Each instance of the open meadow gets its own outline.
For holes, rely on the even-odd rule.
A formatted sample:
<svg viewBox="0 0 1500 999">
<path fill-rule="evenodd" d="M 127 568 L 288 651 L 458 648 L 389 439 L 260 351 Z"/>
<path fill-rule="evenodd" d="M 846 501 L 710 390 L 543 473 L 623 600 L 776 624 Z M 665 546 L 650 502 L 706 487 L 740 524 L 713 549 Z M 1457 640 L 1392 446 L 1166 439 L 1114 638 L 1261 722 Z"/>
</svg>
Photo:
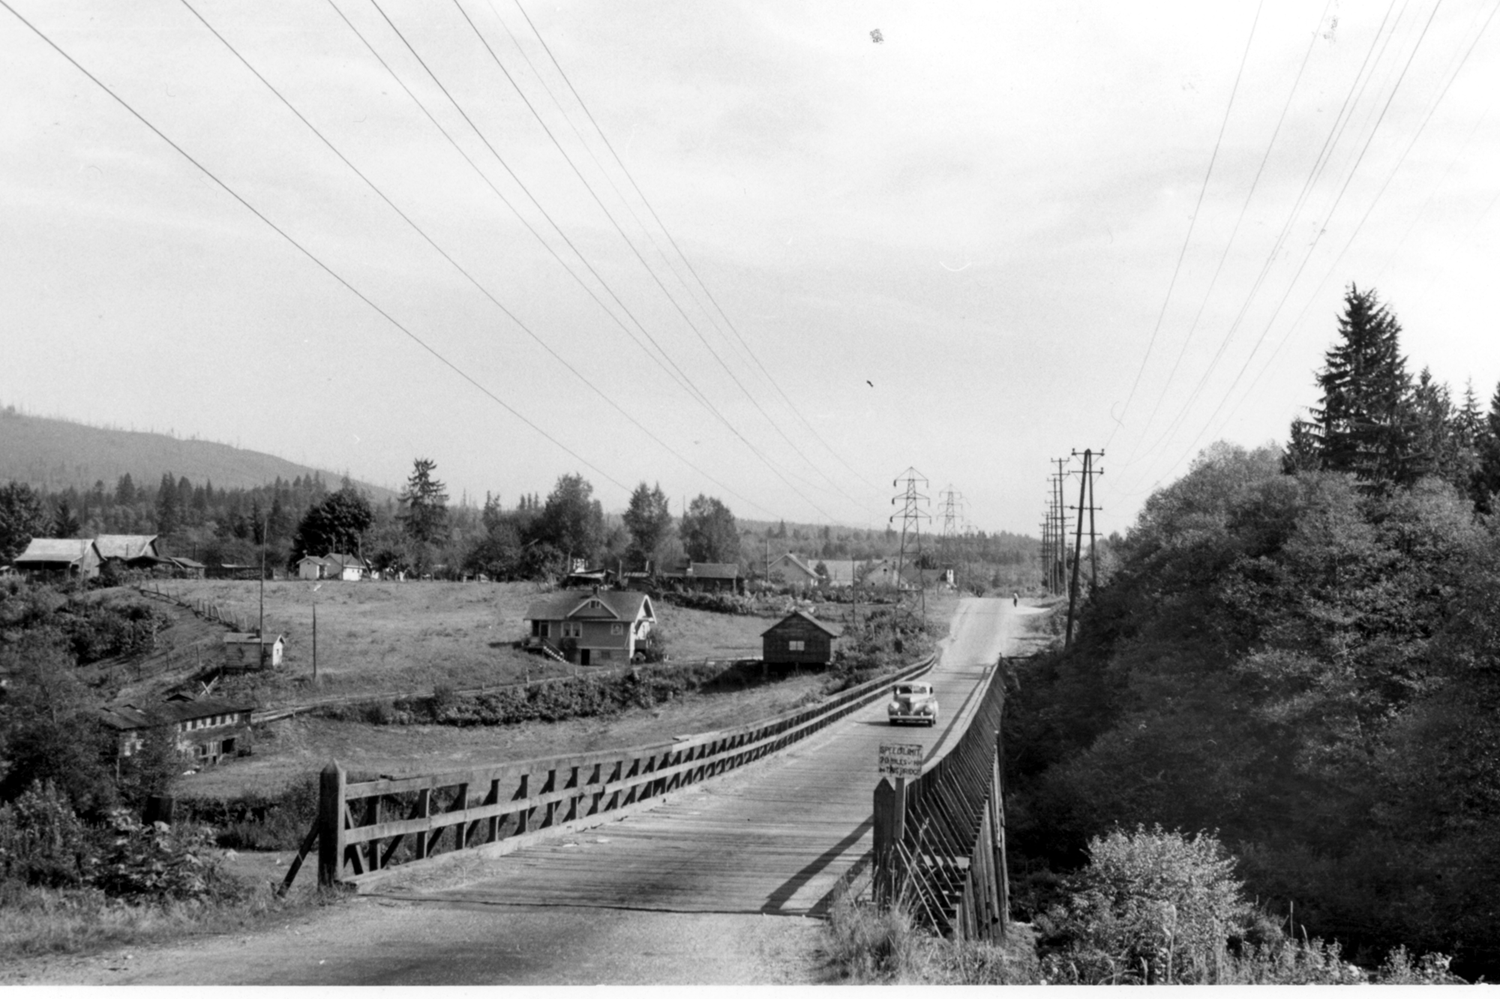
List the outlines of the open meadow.
<svg viewBox="0 0 1500 999">
<path fill-rule="evenodd" d="M 236 677 L 220 689 L 254 698 L 263 708 L 333 695 L 429 693 L 440 684 L 460 690 L 487 687 L 568 674 L 572 667 L 516 650 L 511 644 L 523 636 L 523 619 L 529 604 L 553 591 L 538 583 L 463 583 L 438 581 L 356 582 L 267 581 L 264 590 L 266 634 L 285 636 L 285 655 L 281 669 Z M 662 604 L 657 605 L 658 627 L 666 638 L 671 659 L 681 661 L 754 657 L 760 653 L 760 634 L 770 623 L 766 618 L 720 614 Z M 207 600 L 254 625 L 260 614 L 260 585 L 253 581 L 202 580 L 161 582 L 161 592 L 187 602 Z M 317 607 L 317 685 L 313 684 L 313 608 Z"/>
</svg>

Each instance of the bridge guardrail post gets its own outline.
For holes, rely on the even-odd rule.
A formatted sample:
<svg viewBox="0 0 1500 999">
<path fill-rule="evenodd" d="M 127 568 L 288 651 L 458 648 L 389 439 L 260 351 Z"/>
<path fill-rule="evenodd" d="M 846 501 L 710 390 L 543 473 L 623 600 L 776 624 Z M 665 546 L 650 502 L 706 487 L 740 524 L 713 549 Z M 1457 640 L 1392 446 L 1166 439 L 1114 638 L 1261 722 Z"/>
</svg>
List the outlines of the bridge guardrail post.
<svg viewBox="0 0 1500 999">
<path fill-rule="evenodd" d="M 874 883 L 875 901 L 878 906 L 887 907 L 897 899 L 899 888 L 899 846 L 904 840 L 906 812 L 906 778 L 896 776 L 894 788 L 884 775 L 874 790 L 873 811 L 874 852 L 876 868 Z"/>
<path fill-rule="evenodd" d="M 320 774 L 320 785 L 318 831 L 319 856 L 318 863 L 318 884 L 323 887 L 335 886 L 341 879 L 345 848 L 344 802 L 347 778 L 345 770 L 334 760 Z"/>
</svg>

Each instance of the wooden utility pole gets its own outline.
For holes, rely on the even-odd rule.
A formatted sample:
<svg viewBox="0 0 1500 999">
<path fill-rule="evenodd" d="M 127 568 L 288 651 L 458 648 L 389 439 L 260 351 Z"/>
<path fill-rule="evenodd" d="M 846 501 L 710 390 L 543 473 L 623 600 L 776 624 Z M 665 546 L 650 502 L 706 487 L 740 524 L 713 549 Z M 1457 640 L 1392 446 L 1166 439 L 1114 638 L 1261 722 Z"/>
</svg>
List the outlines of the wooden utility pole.
<svg viewBox="0 0 1500 999">
<path fill-rule="evenodd" d="M 1069 605 L 1065 639 L 1065 649 L 1071 645 L 1078 596 L 1083 518 L 1086 509 L 1089 513 L 1091 526 L 1090 533 L 1092 546 L 1094 537 L 1093 520 L 1092 477 L 1095 473 L 1093 466 L 1094 451 L 1087 449 L 1082 454 L 1083 464 L 1080 481 L 1080 491 L 1077 512 L 1074 555 L 1069 592 Z M 1091 551 L 1093 585 L 1097 587 L 1097 556 Z M 1072 455 L 1079 456 L 1075 450 Z M 1098 455 L 1103 456 L 1102 450 Z"/>
</svg>

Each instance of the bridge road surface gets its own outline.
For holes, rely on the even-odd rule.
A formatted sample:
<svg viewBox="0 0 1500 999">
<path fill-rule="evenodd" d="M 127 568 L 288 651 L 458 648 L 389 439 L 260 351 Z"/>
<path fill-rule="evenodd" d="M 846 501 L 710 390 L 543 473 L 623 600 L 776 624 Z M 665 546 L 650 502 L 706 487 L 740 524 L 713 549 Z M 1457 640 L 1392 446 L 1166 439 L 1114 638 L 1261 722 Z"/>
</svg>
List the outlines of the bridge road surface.
<svg viewBox="0 0 1500 999">
<path fill-rule="evenodd" d="M 238 948 L 217 937 L 197 946 L 193 961 L 173 963 L 166 954 L 136 954 L 130 967 L 88 980 L 128 984 L 596 984 L 780 983 L 816 981 L 817 916 L 825 911 L 838 880 L 867 861 L 873 841 L 871 807 L 880 742 L 921 742 L 931 756 L 954 740 L 984 675 L 1001 654 L 1015 652 L 1028 608 L 1013 609 L 1009 600 L 970 598 L 960 602 L 937 667 L 927 675 L 942 705 L 940 723 L 933 728 L 888 725 L 885 697 L 767 761 L 686 789 L 653 810 L 521 849 L 504 857 L 457 860 L 446 874 L 440 865 L 371 887 L 362 897 L 287 941 L 288 931 L 247 937 Z"/>
</svg>

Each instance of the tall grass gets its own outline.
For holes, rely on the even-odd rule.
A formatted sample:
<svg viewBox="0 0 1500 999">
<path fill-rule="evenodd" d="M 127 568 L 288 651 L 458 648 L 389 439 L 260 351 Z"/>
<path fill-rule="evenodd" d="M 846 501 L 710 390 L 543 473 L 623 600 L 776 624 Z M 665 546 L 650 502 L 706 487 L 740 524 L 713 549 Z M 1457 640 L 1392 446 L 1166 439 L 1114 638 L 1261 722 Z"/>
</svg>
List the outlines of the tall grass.
<svg viewBox="0 0 1500 999">
<path fill-rule="evenodd" d="M 50 954 L 85 954 L 117 946 L 155 943 L 187 937 L 253 929 L 304 910 L 334 902 L 341 896 L 320 892 L 300 893 L 278 900 L 269 885 L 251 890 L 239 898 L 220 900 L 213 899 L 134 904 L 111 898 L 95 888 L 49 888 L 26 886 L 12 879 L 0 881 L 0 953 L 14 958 Z"/>
</svg>

